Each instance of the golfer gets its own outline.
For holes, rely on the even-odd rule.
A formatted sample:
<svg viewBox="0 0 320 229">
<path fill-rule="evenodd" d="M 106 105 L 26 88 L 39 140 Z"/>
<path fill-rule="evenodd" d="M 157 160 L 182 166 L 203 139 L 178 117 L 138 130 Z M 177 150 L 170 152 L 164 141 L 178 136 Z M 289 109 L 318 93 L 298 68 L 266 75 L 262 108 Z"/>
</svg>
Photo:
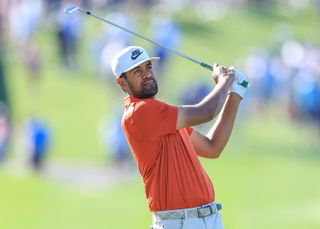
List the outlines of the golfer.
<svg viewBox="0 0 320 229">
<path fill-rule="evenodd" d="M 172 106 L 155 98 L 158 88 L 153 69 L 153 62 L 159 59 L 158 57 L 150 57 L 142 47 L 130 46 L 116 54 L 111 63 L 112 70 L 118 84 L 127 95 L 124 99 L 124 112 L 122 120 L 122 127 L 134 158 L 144 182 L 146 196 L 150 211 L 154 214 L 151 228 L 156 229 L 160 228 L 171 229 L 223 229 L 220 213 L 221 205 L 215 202 L 215 194 L 212 182 L 201 165 L 198 156 L 208 158 L 218 158 L 226 145 L 231 134 L 239 105 L 246 89 L 239 84 L 245 79 L 243 75 L 235 70 L 215 64 L 212 77 L 216 84 L 213 90 L 197 104 L 193 105 Z M 206 136 L 191 127 L 209 121 L 220 113 L 222 113 Z"/>
</svg>

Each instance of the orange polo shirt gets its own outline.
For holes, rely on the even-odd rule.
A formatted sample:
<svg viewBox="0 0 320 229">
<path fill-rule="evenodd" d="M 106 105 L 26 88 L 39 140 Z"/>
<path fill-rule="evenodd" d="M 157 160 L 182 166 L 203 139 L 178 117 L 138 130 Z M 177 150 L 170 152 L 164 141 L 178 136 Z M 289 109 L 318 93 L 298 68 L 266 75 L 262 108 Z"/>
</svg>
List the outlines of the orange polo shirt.
<svg viewBox="0 0 320 229">
<path fill-rule="evenodd" d="M 154 99 L 140 99 L 129 96 L 124 99 L 125 105 L 124 115 L 122 121 L 122 126 L 136 163 L 143 178 L 148 205 L 151 211 L 159 211 L 194 207 L 209 203 L 214 201 L 214 191 L 213 186 L 208 176 L 202 167 L 189 136 L 193 130 L 192 128 L 185 128 L 176 130 L 178 108 Z"/>
</svg>

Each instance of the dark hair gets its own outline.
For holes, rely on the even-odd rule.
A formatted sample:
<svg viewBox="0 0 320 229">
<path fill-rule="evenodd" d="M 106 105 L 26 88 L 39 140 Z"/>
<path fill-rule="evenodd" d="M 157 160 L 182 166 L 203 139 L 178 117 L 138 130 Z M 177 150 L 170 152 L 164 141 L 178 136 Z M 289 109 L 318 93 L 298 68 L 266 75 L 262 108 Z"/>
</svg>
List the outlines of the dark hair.
<svg viewBox="0 0 320 229">
<path fill-rule="evenodd" d="M 122 78 L 126 80 L 127 82 L 127 77 L 126 73 L 122 73 L 119 77 L 120 78 Z M 123 88 L 121 89 L 126 93 L 127 93 Z"/>
<path fill-rule="evenodd" d="M 119 78 L 122 78 L 127 79 L 126 73 L 122 73 Z"/>
</svg>

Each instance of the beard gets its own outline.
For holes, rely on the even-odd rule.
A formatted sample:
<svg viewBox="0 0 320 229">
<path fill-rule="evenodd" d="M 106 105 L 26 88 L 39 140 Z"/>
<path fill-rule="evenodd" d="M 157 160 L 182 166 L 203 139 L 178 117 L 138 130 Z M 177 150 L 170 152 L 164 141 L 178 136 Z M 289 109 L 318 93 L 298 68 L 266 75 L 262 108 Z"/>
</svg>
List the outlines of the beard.
<svg viewBox="0 0 320 229">
<path fill-rule="evenodd" d="M 145 99 L 153 97 L 157 94 L 158 90 L 158 88 L 157 81 L 153 78 L 149 78 L 141 81 L 141 90 L 139 91 L 135 91 L 132 87 L 133 86 L 129 84 L 130 89 L 131 87 L 132 94 L 135 97 L 141 99 Z"/>
</svg>

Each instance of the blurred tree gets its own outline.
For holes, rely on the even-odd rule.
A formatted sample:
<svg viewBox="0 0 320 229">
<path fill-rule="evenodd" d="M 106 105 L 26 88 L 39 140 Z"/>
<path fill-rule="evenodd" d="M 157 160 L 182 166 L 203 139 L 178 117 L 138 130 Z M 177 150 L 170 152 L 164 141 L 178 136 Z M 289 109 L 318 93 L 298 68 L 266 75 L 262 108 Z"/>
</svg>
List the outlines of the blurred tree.
<svg viewBox="0 0 320 229">
<path fill-rule="evenodd" d="M 257 5 L 262 5 L 267 3 L 274 2 L 271 0 L 252 0 L 253 3 Z"/>
<path fill-rule="evenodd" d="M 258 7 L 262 9 L 265 9 L 275 5 L 276 3 L 277 5 L 277 1 L 273 0 L 251 0 L 252 5 Z"/>
<path fill-rule="evenodd" d="M 7 3 L 7 1 L 1 1 L 0 8 L 0 162 L 1 162 L 5 159 L 7 152 L 7 147 L 9 142 L 10 128 L 10 114 L 9 103 L 6 84 L 5 79 L 5 67 L 4 63 L 5 49 L 5 26 L 5 15 Z"/>
<path fill-rule="evenodd" d="M 5 10 L 0 10 L 0 101 L 1 101 L 9 107 L 9 103 L 7 94 L 7 90 L 5 80 L 4 58 L 5 54 L 4 51 L 5 53 L 4 47 L 5 49 L 5 40 L 4 42 L 5 37 L 4 24 L 5 24 L 4 20 L 5 14 L 4 15 Z"/>
</svg>

